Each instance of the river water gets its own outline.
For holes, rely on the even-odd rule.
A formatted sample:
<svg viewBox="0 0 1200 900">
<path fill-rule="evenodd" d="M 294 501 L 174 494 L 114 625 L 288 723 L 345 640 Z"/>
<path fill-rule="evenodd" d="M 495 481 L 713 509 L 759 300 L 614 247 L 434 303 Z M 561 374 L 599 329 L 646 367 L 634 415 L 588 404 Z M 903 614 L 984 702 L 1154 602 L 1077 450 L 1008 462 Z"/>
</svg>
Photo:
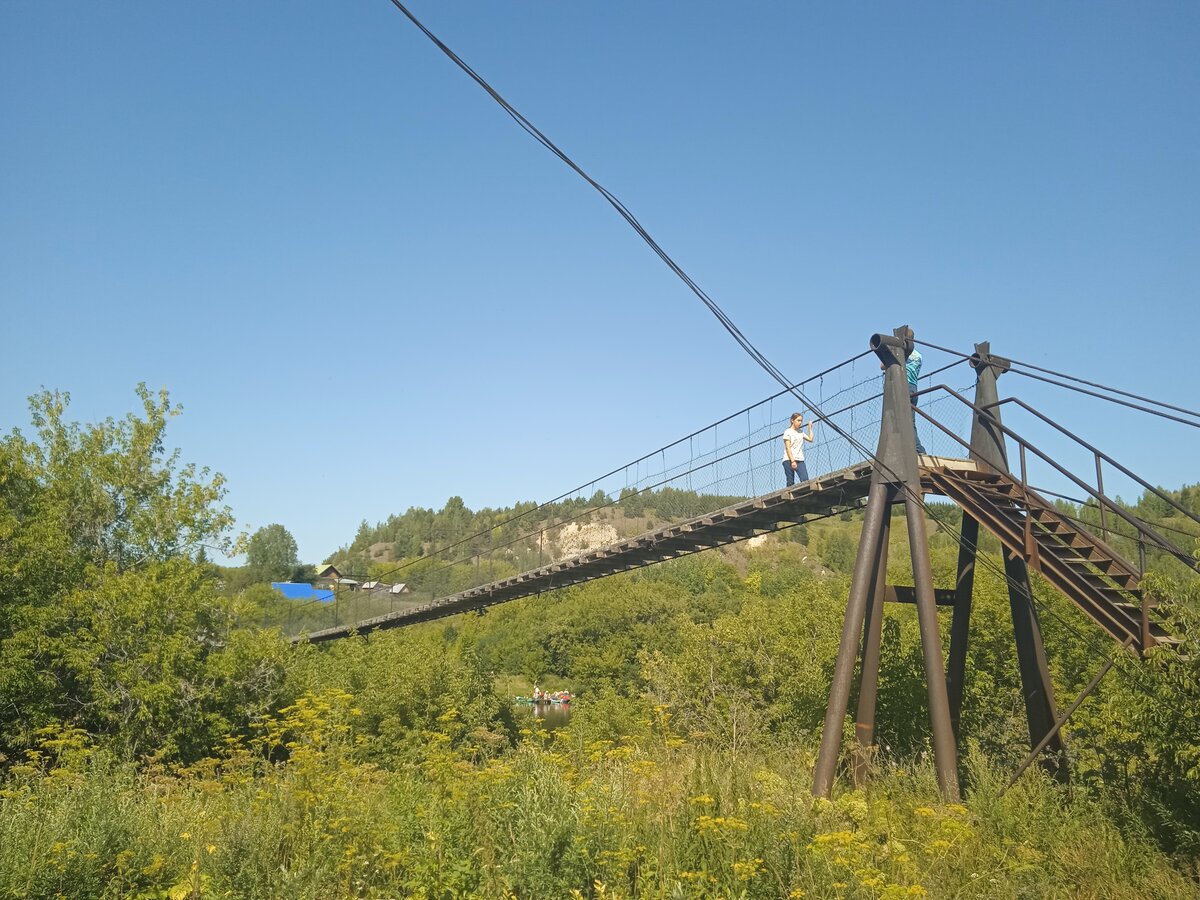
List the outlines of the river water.
<svg viewBox="0 0 1200 900">
<path fill-rule="evenodd" d="M 517 704 L 519 713 L 540 720 L 547 730 L 555 730 L 568 724 L 570 716 L 570 704 L 546 704 Z"/>
</svg>

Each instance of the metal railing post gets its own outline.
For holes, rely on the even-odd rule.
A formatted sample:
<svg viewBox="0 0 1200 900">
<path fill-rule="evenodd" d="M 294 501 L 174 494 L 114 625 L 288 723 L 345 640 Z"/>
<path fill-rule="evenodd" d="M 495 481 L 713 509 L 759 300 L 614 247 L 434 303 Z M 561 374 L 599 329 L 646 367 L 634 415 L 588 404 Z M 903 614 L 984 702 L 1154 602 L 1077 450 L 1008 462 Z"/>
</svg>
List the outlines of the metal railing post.
<svg viewBox="0 0 1200 900">
<path fill-rule="evenodd" d="M 1019 451 L 1021 478 L 1021 483 L 1023 494 L 1023 502 L 1025 510 L 1024 526 L 1025 560 L 1036 565 L 1038 561 L 1038 546 L 1033 534 L 1032 517 L 1028 500 L 1029 487 L 1027 473 L 1026 447 L 1024 443 L 1019 443 Z"/>
<path fill-rule="evenodd" d="M 1097 491 L 1101 498 L 1104 496 L 1104 491 L 1102 475 L 1102 461 L 1099 453 L 1094 453 L 1097 482 Z M 1105 503 L 1102 499 L 1098 501 L 1101 531 L 1104 540 L 1108 540 L 1106 521 Z"/>
</svg>

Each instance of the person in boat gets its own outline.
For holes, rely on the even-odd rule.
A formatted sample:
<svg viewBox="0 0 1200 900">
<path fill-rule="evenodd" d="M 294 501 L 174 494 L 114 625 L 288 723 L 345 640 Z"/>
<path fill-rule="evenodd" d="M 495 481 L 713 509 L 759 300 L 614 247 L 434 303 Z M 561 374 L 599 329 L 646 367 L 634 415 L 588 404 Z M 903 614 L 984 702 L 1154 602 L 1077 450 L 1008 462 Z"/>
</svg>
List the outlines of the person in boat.
<svg viewBox="0 0 1200 900">
<path fill-rule="evenodd" d="M 807 435 L 800 430 L 804 422 L 802 413 L 797 412 L 791 416 L 789 428 L 783 433 L 784 452 L 783 467 L 785 474 L 786 486 L 790 487 L 798 480 L 802 483 L 809 480 L 804 453 L 804 442 L 813 442 L 813 422 L 809 419 Z"/>
</svg>

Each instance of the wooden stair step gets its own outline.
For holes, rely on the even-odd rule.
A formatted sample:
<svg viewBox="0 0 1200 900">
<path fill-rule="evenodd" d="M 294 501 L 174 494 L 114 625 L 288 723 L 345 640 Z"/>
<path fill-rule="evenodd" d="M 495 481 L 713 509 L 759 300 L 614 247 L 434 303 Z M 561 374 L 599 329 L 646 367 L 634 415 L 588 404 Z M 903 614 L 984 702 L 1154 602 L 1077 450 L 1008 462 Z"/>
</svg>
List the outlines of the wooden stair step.
<svg viewBox="0 0 1200 900">
<path fill-rule="evenodd" d="M 1160 643 L 1167 643 L 1178 644 L 1182 643 L 1181 639 L 1170 633 L 1162 626 L 1156 622 L 1150 621 L 1149 626 L 1151 637 Z"/>
<path fill-rule="evenodd" d="M 1072 564 L 1082 564 L 1092 566 L 1103 570 L 1107 573 L 1114 569 L 1123 569 L 1122 565 L 1111 557 L 1100 553 L 1094 553 L 1090 555 L 1081 554 L 1073 555 L 1060 554 L 1059 558 L 1063 561 Z"/>
<path fill-rule="evenodd" d="M 958 478 L 969 481 L 988 482 L 994 483 L 1001 481 L 1004 477 L 995 472 L 978 469 L 968 469 L 962 470 L 940 467 L 939 471 L 946 473 L 949 477 Z"/>
<path fill-rule="evenodd" d="M 1112 604 L 1114 607 L 1140 615 L 1141 611 L 1141 603 L 1132 601 L 1117 601 Z M 1159 602 L 1152 598 L 1147 601 L 1147 608 L 1152 610 L 1158 607 Z"/>
<path fill-rule="evenodd" d="M 1077 533 L 1079 530 L 1068 523 L 1056 518 L 1047 518 L 1038 514 L 1038 510 L 1034 508 L 1029 514 L 1040 528 L 1046 531 L 1058 534 Z"/>
<path fill-rule="evenodd" d="M 1127 594 L 1128 589 L 1118 584 L 1114 584 L 1106 575 L 1102 575 L 1097 573 L 1074 570 L 1075 576 L 1085 583 L 1098 589 L 1115 589 Z"/>
</svg>

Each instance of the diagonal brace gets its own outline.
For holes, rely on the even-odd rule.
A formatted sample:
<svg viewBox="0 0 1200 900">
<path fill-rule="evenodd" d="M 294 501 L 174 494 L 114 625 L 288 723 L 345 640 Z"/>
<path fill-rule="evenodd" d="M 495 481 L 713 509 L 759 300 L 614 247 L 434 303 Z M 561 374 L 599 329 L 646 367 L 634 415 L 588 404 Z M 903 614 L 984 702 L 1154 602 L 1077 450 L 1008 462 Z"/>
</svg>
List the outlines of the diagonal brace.
<svg viewBox="0 0 1200 900">
<path fill-rule="evenodd" d="M 1059 732 L 1069 718 L 1098 685 L 1115 663 L 1116 653 L 1104 663 L 1104 665 L 1077 697 L 1063 715 L 1059 718 L 1054 726 L 1030 752 L 1023 761 L 999 795 L 1001 796 L 1018 781 L 1021 776 Z M 1134 636 L 1130 635 L 1121 645 L 1122 650 L 1127 649 L 1134 640 Z"/>
</svg>

